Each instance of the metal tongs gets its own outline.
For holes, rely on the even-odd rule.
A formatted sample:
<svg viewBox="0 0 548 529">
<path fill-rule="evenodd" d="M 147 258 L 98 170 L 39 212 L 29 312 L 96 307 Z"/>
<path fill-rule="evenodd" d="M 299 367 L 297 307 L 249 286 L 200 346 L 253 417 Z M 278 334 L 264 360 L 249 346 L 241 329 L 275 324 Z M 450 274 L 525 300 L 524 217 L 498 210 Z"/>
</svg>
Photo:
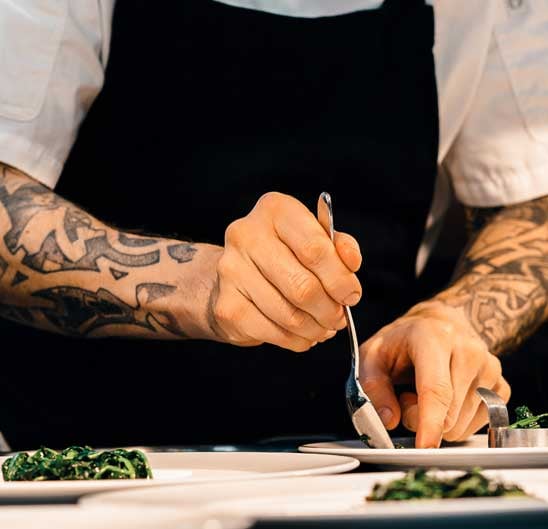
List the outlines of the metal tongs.
<svg viewBox="0 0 548 529">
<path fill-rule="evenodd" d="M 351 371 L 346 383 L 346 397 L 347 407 L 353 424 L 358 434 L 366 438 L 369 446 L 373 448 L 394 448 L 392 441 L 372 403 L 361 387 L 359 379 L 359 346 L 351 312 L 349 306 L 344 306 L 345 314 L 350 341 L 351 355 Z M 319 221 L 334 243 L 334 227 L 332 203 L 329 193 L 322 192 L 318 201 L 318 217 Z"/>
<path fill-rule="evenodd" d="M 509 416 L 505 402 L 498 394 L 484 387 L 479 387 L 476 391 L 487 407 L 489 420 L 488 437 L 488 447 L 493 448 L 539 447 L 548 447 L 548 428 L 509 428 Z"/>
</svg>

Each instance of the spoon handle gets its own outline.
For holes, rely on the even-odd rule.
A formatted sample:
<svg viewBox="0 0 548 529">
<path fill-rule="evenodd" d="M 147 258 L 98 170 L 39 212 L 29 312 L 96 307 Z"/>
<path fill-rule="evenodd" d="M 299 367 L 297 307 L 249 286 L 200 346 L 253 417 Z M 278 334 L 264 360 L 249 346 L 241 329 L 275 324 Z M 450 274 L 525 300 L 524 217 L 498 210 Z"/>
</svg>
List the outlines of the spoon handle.
<svg viewBox="0 0 548 529">
<path fill-rule="evenodd" d="M 332 201 L 330 194 L 326 192 L 322 192 L 319 198 L 318 205 L 318 219 L 321 224 L 329 235 L 334 244 L 335 235 Z M 359 380 L 359 346 L 355 326 L 350 308 L 350 307 L 344 305 L 344 311 L 351 344 L 352 364 L 355 379 Z"/>
</svg>

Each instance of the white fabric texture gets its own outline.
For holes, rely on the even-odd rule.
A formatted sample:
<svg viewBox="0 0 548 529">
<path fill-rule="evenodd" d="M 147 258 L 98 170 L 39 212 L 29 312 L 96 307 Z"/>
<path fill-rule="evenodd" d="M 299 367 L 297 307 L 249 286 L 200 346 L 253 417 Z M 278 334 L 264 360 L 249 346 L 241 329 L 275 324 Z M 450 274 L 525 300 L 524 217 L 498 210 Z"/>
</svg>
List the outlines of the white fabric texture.
<svg viewBox="0 0 548 529">
<path fill-rule="evenodd" d="M 423 243 L 418 255 L 417 271 L 422 270 L 438 233 L 453 190 L 463 204 L 482 207 L 507 205 L 548 194 L 548 0 L 483 0 L 479 1 L 433 0 L 436 28 L 435 56 L 440 116 L 439 176 Z M 87 111 L 102 88 L 108 55 L 114 0 L 1 0 L 0 8 L 0 161 L 17 167 L 51 188 L 55 186 Z M 284 15 L 305 17 L 332 16 L 358 10 L 378 8 L 383 0 L 216 0 L 237 8 L 256 9 Z M 161 8 L 151 2 L 150 9 Z"/>
<path fill-rule="evenodd" d="M 376 9 L 383 3 L 383 0 L 215 0 L 222 3 L 236 7 L 240 7 L 283 15 L 296 17 L 311 18 L 331 16 L 343 14 L 361 10 Z"/>
<path fill-rule="evenodd" d="M 0 5 L 0 161 L 18 168 L 50 187 L 55 186 L 84 116 L 102 87 L 110 37 L 110 22 L 113 2 L 54 0 L 3 0 Z"/>
</svg>

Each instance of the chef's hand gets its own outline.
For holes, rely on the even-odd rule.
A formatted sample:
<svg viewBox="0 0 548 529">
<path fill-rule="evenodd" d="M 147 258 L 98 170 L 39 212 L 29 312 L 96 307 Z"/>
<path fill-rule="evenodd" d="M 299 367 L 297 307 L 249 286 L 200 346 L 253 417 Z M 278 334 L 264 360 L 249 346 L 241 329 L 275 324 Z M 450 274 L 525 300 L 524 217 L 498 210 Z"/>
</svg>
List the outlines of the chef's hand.
<svg viewBox="0 0 548 529">
<path fill-rule="evenodd" d="M 226 231 L 224 251 L 217 265 L 217 283 L 210 299 L 210 324 L 220 340 L 243 346 L 257 345 L 265 342 L 298 352 L 307 350 L 317 343 L 329 339 L 345 326 L 342 304 L 355 305 L 360 299 L 362 290 L 355 273 L 362 262 L 358 244 L 350 235 L 338 232 L 334 245 L 314 215 L 299 200 L 287 195 L 273 192 L 263 195 L 249 214 L 229 225 Z"/>
<path fill-rule="evenodd" d="M 361 372 L 360 379 L 363 389 L 371 399 L 387 429 L 394 429 L 401 420 L 406 428 L 416 432 L 416 448 L 438 447 L 443 439 L 450 441 L 464 440 L 488 422 L 486 409 L 475 391 L 479 385 L 494 390 L 507 402 L 510 396 L 510 387 L 502 376 L 500 361 L 488 351 L 487 347 L 462 314 L 438 301 L 431 301 L 418 304 L 402 317 L 383 328 L 361 346 Z M 394 391 L 394 384 L 414 383 L 417 393 L 402 393 L 398 400 Z"/>
</svg>

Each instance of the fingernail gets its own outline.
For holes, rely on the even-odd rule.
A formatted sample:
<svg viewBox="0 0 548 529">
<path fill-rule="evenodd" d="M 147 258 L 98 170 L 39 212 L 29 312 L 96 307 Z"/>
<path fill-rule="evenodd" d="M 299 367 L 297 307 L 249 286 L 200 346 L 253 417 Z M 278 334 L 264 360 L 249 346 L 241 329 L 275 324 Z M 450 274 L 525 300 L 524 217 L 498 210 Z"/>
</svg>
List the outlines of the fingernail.
<svg viewBox="0 0 548 529">
<path fill-rule="evenodd" d="M 423 442 L 421 448 L 428 449 L 432 448 L 436 448 L 436 449 L 440 447 L 442 440 L 442 439 L 441 435 L 437 441 L 432 440 L 426 441 L 428 442 Z"/>
<path fill-rule="evenodd" d="M 425 443 L 425 446 L 422 448 L 439 448 L 441 444 L 442 438 L 441 434 L 436 441 L 432 441 L 428 443 Z"/>
<path fill-rule="evenodd" d="M 391 409 L 387 407 L 384 407 L 379 409 L 378 413 L 384 425 L 386 426 L 389 424 L 393 417 L 393 413 Z"/>
<path fill-rule="evenodd" d="M 345 298 L 343 302 L 344 305 L 352 306 L 358 303 L 360 299 L 360 295 L 358 292 L 354 292 Z"/>
</svg>

